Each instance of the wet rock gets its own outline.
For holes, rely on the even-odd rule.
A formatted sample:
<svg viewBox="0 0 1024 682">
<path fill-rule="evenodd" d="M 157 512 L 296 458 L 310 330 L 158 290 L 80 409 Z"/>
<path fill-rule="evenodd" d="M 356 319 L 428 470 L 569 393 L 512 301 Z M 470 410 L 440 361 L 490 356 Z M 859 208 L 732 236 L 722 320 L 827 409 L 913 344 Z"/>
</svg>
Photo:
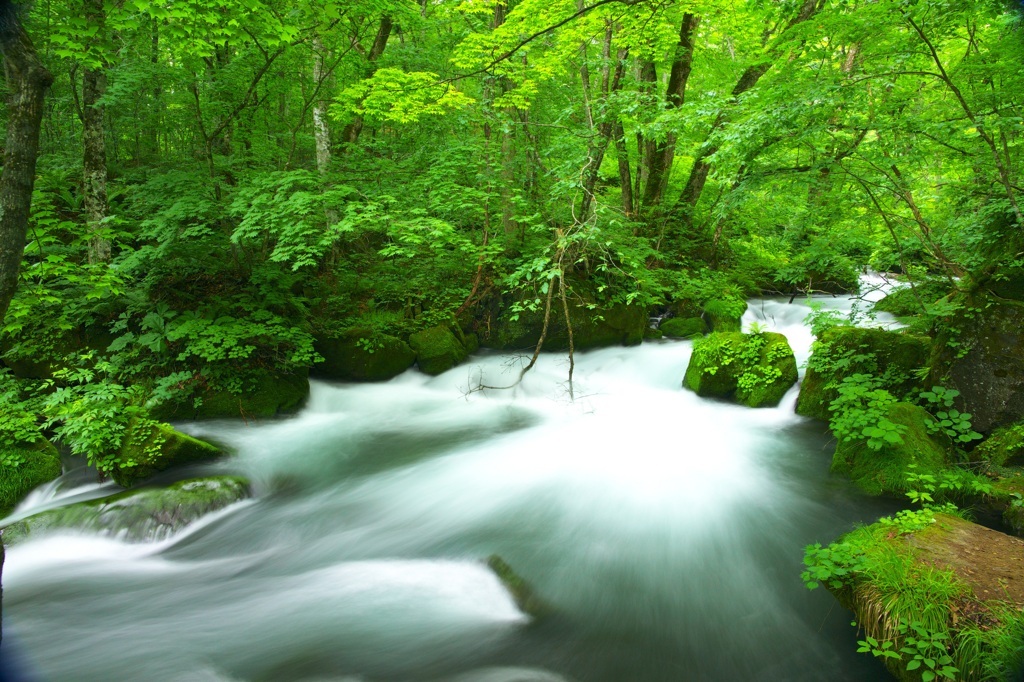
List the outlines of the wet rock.
<svg viewBox="0 0 1024 682">
<path fill-rule="evenodd" d="M 683 385 L 701 396 L 729 399 L 751 407 L 769 407 L 777 405 L 798 377 L 795 358 L 785 336 L 777 333 L 745 334 L 737 332 L 712 333 L 712 334 L 696 342 L 686 372 Z"/>
<path fill-rule="evenodd" d="M 110 472 L 111 478 L 120 485 L 127 487 L 173 467 L 208 461 L 224 454 L 215 446 L 175 430 L 170 425 L 149 420 L 134 420 L 124 434 L 122 447 Z"/>
<path fill-rule="evenodd" d="M 249 483 L 243 478 L 225 476 L 180 481 L 166 488 L 129 491 L 105 498 L 76 504 L 38 514 L 13 524 L 4 531 L 4 541 L 11 545 L 32 536 L 60 530 L 80 530 L 114 536 L 133 542 L 157 540 L 167 537 L 204 516 L 250 496 Z"/>
<path fill-rule="evenodd" d="M 889 331 L 844 326 L 828 329 L 815 345 L 802 383 L 796 409 L 798 414 L 825 420 L 830 418 L 829 406 L 838 396 L 837 389 L 844 377 L 857 373 L 873 375 L 881 381 L 880 388 L 885 388 L 898 398 L 902 397 L 915 385 L 914 371 L 927 365 L 930 345 L 929 338 Z"/>
<path fill-rule="evenodd" d="M 369 329 L 352 329 L 336 337 L 317 338 L 314 347 L 325 361 L 316 365 L 310 370 L 313 376 L 327 379 L 353 381 L 382 381 L 395 377 L 410 368 L 416 360 L 416 353 L 407 343 L 398 338 Z"/>
<path fill-rule="evenodd" d="M 707 325 L 703 319 L 699 317 L 690 317 L 688 318 L 670 318 L 661 322 L 659 328 L 665 336 L 676 338 L 691 338 L 701 336 L 707 333 L 708 329 Z"/>
<path fill-rule="evenodd" d="M 492 555 L 487 559 L 486 564 L 502 583 L 511 595 L 517 606 L 522 612 L 535 618 L 543 616 L 548 610 L 548 606 L 537 596 L 532 586 L 520 576 L 498 555 Z"/>
<path fill-rule="evenodd" d="M 446 326 L 436 326 L 412 334 L 409 338 L 409 345 L 416 354 L 416 361 L 421 371 L 430 375 L 438 375 L 459 364 L 469 355 L 468 351 L 463 342 L 458 339 L 452 329 Z"/>
<path fill-rule="evenodd" d="M 948 464 L 949 440 L 943 433 L 929 433 L 928 424 L 935 421 L 924 408 L 906 402 L 897 402 L 889 407 L 885 417 L 893 423 L 907 428 L 901 435 L 902 443 L 886 442 L 877 450 L 868 446 L 866 438 L 838 442 L 833 458 L 832 471 L 849 476 L 857 486 L 869 494 L 878 495 L 882 494 L 899 495 L 907 491 L 906 473 L 911 464 L 915 466 L 917 473 L 930 474 L 937 472 Z"/>
<path fill-rule="evenodd" d="M 9 463 L 0 465 L 0 518 L 7 516 L 24 496 L 35 488 L 60 476 L 62 472 L 62 466 L 57 450 L 51 442 L 42 438 L 34 443 L 15 446 L 0 445 L 0 453 Z"/>
</svg>

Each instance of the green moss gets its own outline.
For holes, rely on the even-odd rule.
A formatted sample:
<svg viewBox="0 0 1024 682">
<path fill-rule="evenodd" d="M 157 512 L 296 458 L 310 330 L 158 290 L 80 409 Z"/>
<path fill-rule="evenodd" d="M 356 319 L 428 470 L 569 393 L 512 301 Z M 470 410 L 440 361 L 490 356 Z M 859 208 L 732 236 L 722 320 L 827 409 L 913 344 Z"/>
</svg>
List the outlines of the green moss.
<svg viewBox="0 0 1024 682">
<path fill-rule="evenodd" d="M 165 488 L 127 491 L 110 497 L 76 504 L 35 515 L 11 525 L 4 531 L 4 539 L 9 545 L 21 541 L 29 536 L 60 529 L 78 529 L 115 535 L 129 541 L 138 541 L 159 539 L 177 531 L 206 514 L 225 507 L 250 495 L 248 481 L 238 477 L 223 476 L 179 481 Z"/>
<path fill-rule="evenodd" d="M 986 462 L 994 466 L 1001 467 L 1008 463 L 1024 462 L 1024 421 L 1006 427 L 998 429 L 972 451 L 972 457 Z"/>
<path fill-rule="evenodd" d="M 436 326 L 412 334 L 409 338 L 409 345 L 416 353 L 417 363 L 421 371 L 430 375 L 438 375 L 460 363 L 467 357 L 468 353 L 464 346 L 447 326 Z"/>
<path fill-rule="evenodd" d="M 548 608 L 536 594 L 532 586 L 520 576 L 498 555 L 491 555 L 486 563 L 510 593 L 517 606 L 523 613 L 535 617 L 543 616 L 547 612 Z"/>
<path fill-rule="evenodd" d="M 874 495 L 886 494 L 897 495 L 907 491 L 906 473 L 910 465 L 915 465 L 918 473 L 933 474 L 945 467 L 948 463 L 949 440 L 943 434 L 929 434 L 927 426 L 933 419 L 924 408 L 906 402 L 897 402 L 889 407 L 885 417 L 893 423 L 907 428 L 901 435 L 902 443 L 886 443 L 877 450 L 868 447 L 866 439 L 843 440 L 837 445 L 832 464 L 832 471 L 847 475 L 864 491 Z"/>
<path fill-rule="evenodd" d="M 313 367 L 313 376 L 336 380 L 359 381 L 383 381 L 394 377 L 410 368 L 416 359 L 416 354 L 410 346 L 400 339 L 368 329 L 352 329 L 337 337 L 327 337 L 316 339 L 315 348 L 325 361 Z"/>
<path fill-rule="evenodd" d="M 42 439 L 37 442 L 20 447 L 0 446 L 12 452 L 3 453 L 21 461 L 15 466 L 0 465 L 0 517 L 7 516 L 27 493 L 35 488 L 60 476 L 62 472 L 62 465 L 56 449 L 48 440 Z"/>
<path fill-rule="evenodd" d="M 133 421 L 129 426 L 111 475 L 115 482 L 126 487 L 173 467 L 211 460 L 223 454 L 220 449 L 210 444 L 177 431 L 167 424 L 146 421 Z"/>
<path fill-rule="evenodd" d="M 767 407 L 777 405 L 786 392 L 797 381 L 797 370 L 795 358 L 785 336 L 776 333 L 744 334 L 737 332 L 716 332 L 696 342 L 684 379 L 684 386 L 704 397 L 731 398 L 750 407 Z"/>
<path fill-rule="evenodd" d="M 880 388 L 884 388 L 898 397 L 903 397 L 914 385 L 914 371 L 927 365 L 930 343 L 928 338 L 883 330 L 852 327 L 835 327 L 825 332 L 815 345 L 801 387 L 796 409 L 798 414 L 825 420 L 830 419 L 829 406 L 838 396 L 837 389 L 844 377 L 856 373 L 873 375 L 881 381 Z"/>
<path fill-rule="evenodd" d="M 572 324 L 574 348 L 578 350 L 619 345 L 636 345 L 642 342 L 649 319 L 647 311 L 639 306 L 620 304 L 605 306 L 570 300 L 570 319 Z M 543 329 L 543 310 L 520 312 L 514 321 L 508 313 L 501 314 L 492 324 L 483 343 L 489 347 L 500 349 L 521 349 L 535 347 Z M 561 306 L 556 307 L 554 301 L 544 345 L 545 350 L 566 350 L 569 346 L 568 328 Z"/>
<path fill-rule="evenodd" d="M 690 338 L 706 334 L 708 330 L 707 325 L 701 317 L 678 318 L 674 317 L 661 322 L 659 329 L 663 332 L 665 336 L 679 338 Z"/>
<path fill-rule="evenodd" d="M 706 303 L 703 310 L 703 316 L 710 330 L 716 332 L 740 332 L 742 327 L 741 318 L 747 308 L 746 302 L 738 299 L 713 299 Z"/>
</svg>

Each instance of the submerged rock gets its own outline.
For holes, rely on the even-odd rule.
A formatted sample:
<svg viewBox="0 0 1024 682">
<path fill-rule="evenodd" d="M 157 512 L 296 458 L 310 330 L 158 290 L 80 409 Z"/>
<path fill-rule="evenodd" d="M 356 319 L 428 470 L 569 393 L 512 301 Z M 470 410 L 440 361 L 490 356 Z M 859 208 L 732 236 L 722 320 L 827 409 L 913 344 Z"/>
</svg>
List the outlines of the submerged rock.
<svg viewBox="0 0 1024 682">
<path fill-rule="evenodd" d="M 795 358 L 785 336 L 777 333 L 743 334 L 739 332 L 716 332 L 696 342 L 684 379 L 684 386 L 701 396 L 730 399 L 751 407 L 775 407 L 798 378 Z"/>
<path fill-rule="evenodd" d="M 677 338 L 691 338 L 701 336 L 707 333 L 708 329 L 707 325 L 703 319 L 699 317 L 679 318 L 674 317 L 664 320 L 658 327 L 665 336 Z"/>
<path fill-rule="evenodd" d="M 9 464 L 0 464 L 0 518 L 7 516 L 24 496 L 38 486 L 53 480 L 62 474 L 62 465 L 56 449 L 52 443 L 43 437 L 34 443 L 15 446 L 0 445 L 0 454 Z"/>
<path fill-rule="evenodd" d="M 899 495 L 907 491 L 906 473 L 911 465 L 915 466 L 918 474 L 933 474 L 948 465 L 949 440 L 942 432 L 930 433 L 928 426 L 935 419 L 923 408 L 906 402 L 898 402 L 890 405 L 885 417 L 894 424 L 906 427 L 901 436 L 903 442 L 897 443 L 886 442 L 878 449 L 869 448 L 867 440 L 863 438 L 838 442 L 832 461 L 832 471 L 849 476 L 858 487 L 872 495 L 888 494 Z"/>
<path fill-rule="evenodd" d="M 416 354 L 410 346 L 399 338 L 367 329 L 352 329 L 336 337 L 324 337 L 316 339 L 315 348 L 325 361 L 316 365 L 310 372 L 315 376 L 327 379 L 353 381 L 382 381 L 395 377 L 410 368 L 416 360 Z"/>
<path fill-rule="evenodd" d="M 107 498 L 74 504 L 66 507 L 40 513 L 11 525 L 4 532 L 4 541 L 10 545 L 31 536 L 53 531 L 70 529 L 101 533 L 133 542 L 164 539 L 203 516 L 250 496 L 249 483 L 243 478 L 224 476 L 181 481 L 162 489 L 147 489 L 124 492 Z"/>
<path fill-rule="evenodd" d="M 544 615 L 548 609 L 547 605 L 537 596 L 532 586 L 520 576 L 498 555 L 492 555 L 487 559 L 486 564 L 502 583 L 511 595 L 517 606 L 522 612 L 535 618 Z"/>
<path fill-rule="evenodd" d="M 800 390 L 796 410 L 801 415 L 826 420 L 830 418 L 829 406 L 838 396 L 838 387 L 844 377 L 854 374 L 871 374 L 881 381 L 879 388 L 885 388 L 898 398 L 903 397 L 914 385 L 914 371 L 927 365 L 930 342 L 928 338 L 884 330 L 842 326 L 827 330 L 815 344 Z"/>
<path fill-rule="evenodd" d="M 224 454 L 216 446 L 175 430 L 170 425 L 149 420 L 133 420 L 123 437 L 123 444 L 110 473 L 112 479 L 120 485 L 126 487 L 173 467 L 211 460 Z"/>
<path fill-rule="evenodd" d="M 465 345 L 460 341 L 449 327 L 439 325 L 412 334 L 409 338 L 409 345 L 416 354 L 416 361 L 421 371 L 430 375 L 438 375 L 460 363 L 468 356 L 469 352 Z"/>
</svg>

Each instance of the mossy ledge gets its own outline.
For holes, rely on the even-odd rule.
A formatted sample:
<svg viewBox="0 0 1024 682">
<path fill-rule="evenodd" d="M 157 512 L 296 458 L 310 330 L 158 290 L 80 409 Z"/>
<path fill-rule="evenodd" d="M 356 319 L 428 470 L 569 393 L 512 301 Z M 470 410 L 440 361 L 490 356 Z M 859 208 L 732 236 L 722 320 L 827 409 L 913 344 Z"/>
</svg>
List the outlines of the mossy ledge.
<svg viewBox="0 0 1024 682">
<path fill-rule="evenodd" d="M 175 430 L 170 425 L 149 420 L 135 420 L 129 426 L 125 434 L 121 450 L 110 472 L 111 478 L 120 485 L 127 487 L 173 467 L 206 461 L 217 458 L 223 454 L 219 448 L 211 444 Z"/>
</svg>

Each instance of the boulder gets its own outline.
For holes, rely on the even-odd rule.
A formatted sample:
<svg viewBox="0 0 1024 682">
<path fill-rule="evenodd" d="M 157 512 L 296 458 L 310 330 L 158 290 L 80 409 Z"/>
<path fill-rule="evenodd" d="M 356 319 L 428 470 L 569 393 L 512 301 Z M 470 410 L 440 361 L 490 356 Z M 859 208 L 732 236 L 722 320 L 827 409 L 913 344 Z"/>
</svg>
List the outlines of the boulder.
<svg viewBox="0 0 1024 682">
<path fill-rule="evenodd" d="M 906 474 L 910 465 L 915 465 L 917 473 L 933 474 L 947 466 L 950 441 L 942 432 L 930 433 L 927 425 L 935 420 L 924 408 L 905 402 L 891 404 L 886 413 L 886 420 L 906 428 L 901 434 L 902 442 L 898 443 L 885 442 L 879 449 L 873 449 L 864 438 L 841 441 L 837 444 L 832 463 L 832 472 L 848 475 L 859 488 L 872 495 L 900 495 L 908 490 Z"/>
<path fill-rule="evenodd" d="M 997 429 L 971 452 L 973 458 L 1000 467 L 1010 463 L 1024 463 L 1024 420 L 1010 426 Z"/>
<path fill-rule="evenodd" d="M 961 391 L 962 411 L 971 412 L 973 428 L 986 435 L 1024 418 L 1024 302 L 986 297 L 964 299 L 965 311 L 946 322 L 935 340 L 931 359 L 932 383 Z"/>
<path fill-rule="evenodd" d="M 785 336 L 777 333 L 743 334 L 739 332 L 716 332 L 696 342 L 684 377 L 684 386 L 702 396 L 729 399 L 751 407 L 775 407 L 798 378 L 795 358 Z"/>
<path fill-rule="evenodd" d="M 649 319 L 646 309 L 635 305 L 617 304 L 609 306 L 589 305 L 570 298 L 570 319 L 572 323 L 575 350 L 620 345 L 633 346 L 642 342 Z M 491 348 L 508 350 L 534 348 L 542 334 L 544 313 L 542 309 L 535 311 L 522 311 L 516 316 L 503 311 L 491 324 L 480 343 Z M 543 350 L 566 350 L 569 346 L 569 336 L 564 311 L 556 298 L 552 303 L 548 332 L 544 342 Z"/>
<path fill-rule="evenodd" d="M 448 326 L 435 326 L 412 334 L 409 338 L 409 345 L 416 354 L 416 361 L 421 371 L 430 375 L 438 375 L 460 363 L 469 355 L 467 349 Z"/>
<path fill-rule="evenodd" d="M 173 429 L 170 425 L 149 419 L 135 419 L 129 425 L 123 437 L 120 451 L 101 465 L 108 470 L 113 480 L 120 485 L 126 487 L 173 467 L 208 461 L 223 455 L 222 451 L 215 446 Z"/>
<path fill-rule="evenodd" d="M 308 372 L 304 370 L 293 374 L 261 374 L 247 385 L 240 394 L 227 389 L 198 391 L 189 397 L 167 402 L 150 409 L 152 416 L 162 420 L 191 420 L 239 418 L 246 419 L 262 419 L 295 412 L 304 404 L 309 394 Z"/>
<path fill-rule="evenodd" d="M 691 338 L 705 335 L 708 330 L 707 325 L 703 319 L 699 317 L 680 318 L 674 317 L 662 321 L 659 328 L 665 336 L 676 338 Z"/>
<path fill-rule="evenodd" d="M 0 518 L 7 516 L 24 496 L 38 486 L 53 480 L 61 475 L 62 467 L 58 452 L 52 443 L 43 437 L 33 443 L 13 446 L 0 444 L 0 458 L 8 463 L 0 463 Z"/>
<path fill-rule="evenodd" d="M 9 544 L 14 544 L 30 536 L 58 530 L 73 529 L 114 536 L 129 542 L 149 541 L 162 539 L 176 532 L 203 516 L 250 496 L 249 482 L 239 477 L 221 476 L 180 481 L 166 488 L 127 491 L 110 497 L 75 504 L 35 515 L 11 525 L 4 531 L 4 540 Z"/>
<path fill-rule="evenodd" d="M 915 385 L 914 371 L 927 365 L 930 340 L 924 337 L 877 329 L 841 326 L 827 330 L 815 344 L 801 386 L 796 409 L 798 414 L 825 420 L 830 418 L 829 407 L 838 395 L 837 389 L 844 377 L 856 373 L 873 375 L 881 381 L 880 388 L 884 388 L 900 399 Z"/>
<path fill-rule="evenodd" d="M 322 337 L 317 339 L 314 345 L 315 350 L 324 358 L 324 362 L 315 365 L 310 372 L 314 376 L 327 379 L 365 382 L 386 380 L 401 374 L 412 366 L 416 359 L 416 353 L 407 343 L 398 338 L 369 329 L 351 329 L 336 337 Z"/>
<path fill-rule="evenodd" d="M 706 321 L 709 329 L 714 332 L 739 332 L 742 328 L 741 318 L 747 308 L 747 303 L 739 299 L 714 299 L 707 302 L 703 309 L 703 317 Z"/>
</svg>

